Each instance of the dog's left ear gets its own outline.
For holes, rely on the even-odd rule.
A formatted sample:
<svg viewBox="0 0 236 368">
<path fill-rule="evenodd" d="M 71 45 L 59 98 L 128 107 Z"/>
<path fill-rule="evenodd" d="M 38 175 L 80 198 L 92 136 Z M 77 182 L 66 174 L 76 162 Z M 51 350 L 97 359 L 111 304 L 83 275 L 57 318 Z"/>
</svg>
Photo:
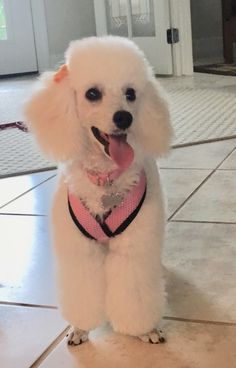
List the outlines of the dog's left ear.
<svg viewBox="0 0 236 368">
<path fill-rule="evenodd" d="M 73 153 L 73 144 L 71 144 L 75 138 L 74 128 L 78 119 L 76 112 L 74 93 L 74 91 L 70 84 L 70 78 L 68 68 L 66 65 L 62 65 L 56 72 L 47 72 L 42 75 L 38 83 L 38 87 L 29 99 L 25 107 L 25 115 L 27 119 L 30 130 L 34 133 L 41 148 L 45 153 L 47 155 L 57 161 L 60 161 L 69 158 Z"/>
<path fill-rule="evenodd" d="M 163 91 L 161 87 L 154 77 L 147 83 L 145 90 L 142 91 L 142 96 L 140 96 L 140 106 L 138 116 L 139 123 L 137 128 L 138 132 L 138 139 L 140 139 L 140 143 L 144 150 L 148 153 L 155 157 L 157 157 L 165 154 L 168 152 L 172 135 L 172 129 L 170 121 L 170 115 L 167 100 Z"/>
<path fill-rule="evenodd" d="M 65 64 L 61 66 L 56 73 L 55 73 L 53 78 L 54 82 L 59 83 L 65 78 L 68 77 L 69 71 L 68 73 L 68 68 L 66 64 Z"/>
</svg>

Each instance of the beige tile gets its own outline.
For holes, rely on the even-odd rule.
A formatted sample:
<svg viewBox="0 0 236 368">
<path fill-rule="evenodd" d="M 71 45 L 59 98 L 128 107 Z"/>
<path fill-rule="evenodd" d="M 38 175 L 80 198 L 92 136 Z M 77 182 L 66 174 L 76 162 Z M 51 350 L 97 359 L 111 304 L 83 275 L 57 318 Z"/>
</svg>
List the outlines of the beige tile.
<svg viewBox="0 0 236 368">
<path fill-rule="evenodd" d="M 39 215 L 49 215 L 50 211 L 53 195 L 56 186 L 57 178 L 52 178 L 34 189 L 28 192 L 19 198 L 7 205 L 2 208 L 1 211 L 3 213 L 24 214 Z"/>
<path fill-rule="evenodd" d="M 174 217 L 174 219 L 183 220 L 205 221 L 216 222 L 231 222 L 236 223 L 236 198 L 235 194 L 236 180 L 236 171 L 219 170 L 212 175 L 209 179 L 193 196 L 180 210 Z"/>
<path fill-rule="evenodd" d="M 236 253 L 235 241 L 236 237 L 236 225 L 226 224 L 176 223 L 168 223 L 166 243 L 164 249 L 163 260 L 165 272 L 168 301 L 165 315 L 174 317 L 192 319 L 229 322 L 236 322 L 236 269 L 235 265 Z"/>
<path fill-rule="evenodd" d="M 29 175 L 25 175 L 12 177 L 1 179 L 0 180 L 0 208 L 2 207 L 10 201 L 33 188 L 54 175 L 55 175 L 56 171 L 54 170 L 45 172 L 37 173 Z"/>
<path fill-rule="evenodd" d="M 171 87 L 169 88 L 176 87 L 176 88 L 187 87 L 193 89 L 199 88 L 216 89 L 222 89 L 222 92 L 229 89 L 235 91 L 236 86 L 235 85 L 235 79 L 230 76 L 218 75 L 202 73 L 195 73 L 191 76 L 175 77 L 159 77 L 158 79 L 164 87 Z"/>
<path fill-rule="evenodd" d="M 170 106 L 170 110 L 172 118 L 174 130 L 173 144 L 188 144 L 192 142 L 196 142 L 226 138 L 231 137 L 235 137 L 236 133 L 235 116 L 235 99 L 236 87 L 234 78 L 230 77 L 224 80 L 209 78 L 205 74 L 202 79 L 199 75 L 194 75 L 191 79 L 181 78 L 177 81 L 175 78 L 165 79 L 164 86 L 169 96 Z"/>
<path fill-rule="evenodd" d="M 156 345 L 147 344 L 133 338 L 107 332 L 94 334 L 89 342 L 85 343 L 79 347 L 68 349 L 64 340 L 59 346 L 40 366 L 40 368 L 83 368 L 87 367 L 106 368 L 161 368 L 165 367 L 170 368 L 231 368 L 234 366 L 236 357 L 235 349 L 236 337 L 236 328 L 231 326 L 221 326 L 206 324 L 187 323 L 174 321 L 166 321 L 165 325 L 168 341 L 166 344 Z"/>
<path fill-rule="evenodd" d="M 0 111 L 1 121 L 7 122 L 14 121 L 24 120 L 24 116 L 23 111 L 25 101 L 29 95 L 29 93 L 32 93 L 32 88 L 33 84 L 36 80 L 36 77 L 32 77 L 9 78 L 5 80 L 1 80 L 0 89 Z"/>
<path fill-rule="evenodd" d="M 227 169 L 236 170 L 236 150 L 235 150 L 220 167 L 219 169 Z"/>
<path fill-rule="evenodd" d="M 47 305 L 57 305 L 57 299 L 55 287 L 53 267 L 52 252 L 49 242 L 48 219 L 46 218 L 27 216 L 16 216 L 0 215 L 0 222 L 1 235 L 0 248 L 0 301 L 4 301 L 20 303 Z"/>
<path fill-rule="evenodd" d="M 0 305 L 0 360 L 2 368 L 29 368 L 33 363 L 46 349 L 66 327 L 68 325 L 60 318 L 58 311 L 48 309 L 15 307 L 11 306 L 6 306 Z"/>
<path fill-rule="evenodd" d="M 164 190 L 167 200 L 167 211 L 169 217 L 188 197 L 201 183 L 207 176 L 211 172 L 208 170 L 204 170 L 176 169 L 162 169 L 161 172 Z"/>
<path fill-rule="evenodd" d="M 195 145 L 187 147 L 173 149 L 170 154 L 168 158 L 162 159 L 159 161 L 160 167 L 165 168 L 176 168 L 199 169 L 215 169 L 220 163 L 232 150 L 236 145 L 236 139 L 235 139 L 205 144 Z"/>
</svg>

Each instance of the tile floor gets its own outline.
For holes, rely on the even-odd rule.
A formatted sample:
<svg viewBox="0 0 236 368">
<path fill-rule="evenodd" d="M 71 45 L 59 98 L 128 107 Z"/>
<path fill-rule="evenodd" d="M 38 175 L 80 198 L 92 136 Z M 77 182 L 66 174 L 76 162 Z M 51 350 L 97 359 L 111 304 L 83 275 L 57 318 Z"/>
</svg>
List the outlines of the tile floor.
<svg viewBox="0 0 236 368">
<path fill-rule="evenodd" d="M 236 178 L 236 139 L 189 147 L 174 149 L 168 159 L 159 160 L 168 202 L 168 215 L 167 236 L 163 259 L 168 295 L 164 323 L 169 341 L 163 345 L 147 345 L 132 338 L 115 334 L 107 328 L 99 329 L 91 333 L 91 341 L 77 348 L 68 349 L 65 339 L 68 324 L 59 316 L 53 273 L 48 224 L 49 206 L 55 184 L 55 170 L 31 175 L 8 178 L 0 180 L 0 227 L 1 231 L 0 256 L 0 368 L 27 368 L 31 367 L 50 368 L 94 367 L 153 368 L 165 367 L 170 368 L 232 368 L 236 366 L 236 269 L 235 265 L 236 253 L 236 198 L 235 194 Z"/>
</svg>

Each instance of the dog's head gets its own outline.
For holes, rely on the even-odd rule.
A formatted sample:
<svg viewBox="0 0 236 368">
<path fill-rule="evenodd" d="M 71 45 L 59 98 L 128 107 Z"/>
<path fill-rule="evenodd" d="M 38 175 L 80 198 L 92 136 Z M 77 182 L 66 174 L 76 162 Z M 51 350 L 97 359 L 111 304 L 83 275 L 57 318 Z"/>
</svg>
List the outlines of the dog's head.
<svg viewBox="0 0 236 368">
<path fill-rule="evenodd" d="M 41 78 L 41 86 L 26 105 L 26 115 L 29 120 L 31 129 L 35 132 L 42 149 L 58 161 L 73 160 L 77 158 L 84 160 L 90 155 L 104 155 L 108 160 L 112 158 L 118 165 L 125 167 L 134 159 L 136 147 L 141 147 L 143 151 L 156 156 L 163 154 L 168 150 L 171 133 L 171 129 L 167 105 L 159 86 L 148 63 L 143 54 L 133 42 L 122 38 L 109 36 L 100 38 L 94 37 L 72 42 L 66 53 L 66 63 L 55 73 L 45 73 Z"/>
</svg>

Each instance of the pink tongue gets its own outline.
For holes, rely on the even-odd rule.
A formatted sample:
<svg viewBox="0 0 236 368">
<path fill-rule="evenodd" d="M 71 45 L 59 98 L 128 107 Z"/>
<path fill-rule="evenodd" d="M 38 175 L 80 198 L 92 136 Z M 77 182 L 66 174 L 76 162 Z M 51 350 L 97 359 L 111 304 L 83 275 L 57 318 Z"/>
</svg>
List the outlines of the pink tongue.
<svg viewBox="0 0 236 368">
<path fill-rule="evenodd" d="M 109 153 L 111 157 L 115 162 L 117 164 L 119 168 L 124 169 L 128 168 L 131 164 L 133 160 L 134 156 L 134 152 L 132 148 L 126 141 L 124 137 L 125 136 L 111 136 L 110 134 L 109 139 Z"/>
</svg>

